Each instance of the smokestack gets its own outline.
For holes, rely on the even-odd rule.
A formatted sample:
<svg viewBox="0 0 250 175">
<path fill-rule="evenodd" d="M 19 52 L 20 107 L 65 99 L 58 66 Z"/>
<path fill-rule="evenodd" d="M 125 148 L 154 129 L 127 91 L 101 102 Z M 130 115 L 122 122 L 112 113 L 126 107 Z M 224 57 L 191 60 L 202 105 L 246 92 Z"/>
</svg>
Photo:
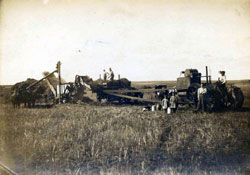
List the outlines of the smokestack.
<svg viewBox="0 0 250 175">
<path fill-rule="evenodd" d="M 208 67 L 206 65 L 206 82 L 208 85 Z"/>
<path fill-rule="evenodd" d="M 209 82 L 211 85 L 211 67 L 209 67 Z"/>
<path fill-rule="evenodd" d="M 59 82 L 59 104 L 61 104 L 61 62 L 59 61 L 58 60 L 57 65 L 58 78 Z"/>
</svg>

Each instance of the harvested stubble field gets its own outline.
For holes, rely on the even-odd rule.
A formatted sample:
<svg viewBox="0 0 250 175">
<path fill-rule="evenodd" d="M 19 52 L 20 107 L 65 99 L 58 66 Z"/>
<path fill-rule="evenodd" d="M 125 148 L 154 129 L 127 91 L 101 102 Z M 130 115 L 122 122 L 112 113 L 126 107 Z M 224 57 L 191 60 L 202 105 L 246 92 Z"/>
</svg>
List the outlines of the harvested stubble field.
<svg viewBox="0 0 250 175">
<path fill-rule="evenodd" d="M 46 174 L 147 174 L 245 174 L 249 173 L 250 167 L 250 126 L 250 112 L 248 108 L 238 112 L 208 113 L 201 114 L 186 110 L 178 111 L 178 113 L 169 115 L 161 111 L 149 112 L 151 111 L 143 112 L 141 106 L 91 105 L 87 104 L 77 105 L 57 105 L 49 109 L 14 109 L 8 104 L 1 105 L 0 141 L 1 151 L 0 149 L 1 161 L 3 161 L 20 174 L 35 174 L 39 175 Z"/>
<path fill-rule="evenodd" d="M 143 112 L 141 106 L 98 105 L 94 104 L 68 105 L 57 105 L 48 109 L 41 109 L 37 108 L 31 109 L 24 108 L 18 109 L 13 109 L 10 104 L 2 103 L 8 101 L 7 95 L 10 88 L 3 86 L 4 90 L 0 89 L 0 160 L 21 175 L 33 175 L 70 174 L 74 175 L 87 174 L 250 174 L 250 85 L 249 80 L 229 82 L 242 88 L 245 98 L 244 108 L 240 111 L 227 111 L 216 113 L 194 113 L 189 110 L 181 110 L 174 114 L 168 115 L 161 111 L 149 112 Z M 164 84 L 164 82 L 136 82 L 135 87 L 153 86 L 157 84 Z M 168 86 L 174 85 L 175 82 L 165 82 Z"/>
</svg>

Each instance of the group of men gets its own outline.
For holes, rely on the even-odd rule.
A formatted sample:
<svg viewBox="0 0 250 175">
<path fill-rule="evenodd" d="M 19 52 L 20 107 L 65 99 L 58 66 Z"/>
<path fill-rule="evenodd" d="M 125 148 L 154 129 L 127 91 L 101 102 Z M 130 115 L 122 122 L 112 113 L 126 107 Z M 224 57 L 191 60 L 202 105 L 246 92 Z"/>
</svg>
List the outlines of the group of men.
<svg viewBox="0 0 250 175">
<path fill-rule="evenodd" d="M 111 68 L 109 68 L 109 72 L 106 72 L 105 68 L 103 71 L 103 80 L 105 81 L 110 80 L 108 81 L 113 81 L 114 79 L 114 73 Z"/>
<path fill-rule="evenodd" d="M 173 90 L 174 91 L 170 90 L 169 95 L 171 96 L 164 95 L 163 100 L 162 98 L 161 104 L 160 104 L 149 106 L 144 107 L 143 110 L 144 111 L 153 110 L 151 111 L 160 110 L 167 112 L 169 114 L 175 112 L 176 112 L 178 105 L 177 97 L 177 93 Z"/>
</svg>

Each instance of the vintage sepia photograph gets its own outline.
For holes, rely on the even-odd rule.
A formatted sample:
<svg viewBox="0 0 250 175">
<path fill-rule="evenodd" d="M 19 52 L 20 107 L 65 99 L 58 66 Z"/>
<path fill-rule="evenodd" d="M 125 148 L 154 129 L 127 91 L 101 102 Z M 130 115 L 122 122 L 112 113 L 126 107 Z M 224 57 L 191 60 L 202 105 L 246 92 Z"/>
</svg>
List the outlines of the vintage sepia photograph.
<svg viewBox="0 0 250 175">
<path fill-rule="evenodd" d="M 152 175 L 250 175 L 250 0 L 0 0 L 0 175 Z"/>
</svg>

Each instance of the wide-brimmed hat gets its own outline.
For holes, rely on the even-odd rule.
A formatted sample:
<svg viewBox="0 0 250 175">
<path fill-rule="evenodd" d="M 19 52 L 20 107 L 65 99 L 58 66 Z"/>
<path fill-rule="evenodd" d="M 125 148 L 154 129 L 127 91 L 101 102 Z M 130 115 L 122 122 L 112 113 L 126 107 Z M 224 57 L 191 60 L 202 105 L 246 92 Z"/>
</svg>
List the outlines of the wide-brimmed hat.
<svg viewBox="0 0 250 175">
<path fill-rule="evenodd" d="M 225 71 L 219 71 L 220 74 L 225 74 Z"/>
</svg>

